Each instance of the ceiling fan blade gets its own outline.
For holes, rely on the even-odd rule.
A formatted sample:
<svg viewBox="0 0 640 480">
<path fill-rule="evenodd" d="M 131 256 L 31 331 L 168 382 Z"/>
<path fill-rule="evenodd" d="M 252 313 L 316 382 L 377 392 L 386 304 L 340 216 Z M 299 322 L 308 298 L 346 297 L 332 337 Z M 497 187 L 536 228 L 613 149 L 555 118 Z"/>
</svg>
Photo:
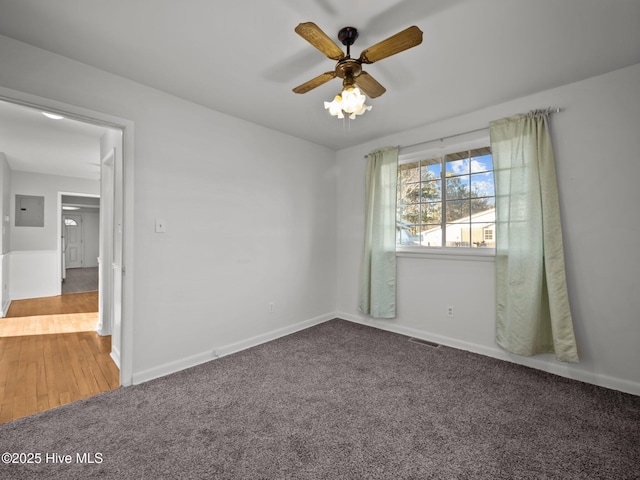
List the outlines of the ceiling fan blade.
<svg viewBox="0 0 640 480">
<path fill-rule="evenodd" d="M 359 59 L 360 63 L 370 64 L 398 53 L 418 45 L 422 42 L 423 32 L 416 26 L 412 26 L 370 47 L 362 52 Z"/>
<path fill-rule="evenodd" d="M 311 90 L 323 84 L 336 77 L 336 71 L 332 71 L 330 72 L 326 72 L 316 77 L 309 81 L 298 86 L 293 89 L 293 92 L 300 94 L 306 93 Z"/>
<path fill-rule="evenodd" d="M 362 90 L 364 94 L 371 98 L 375 98 L 380 96 L 386 92 L 386 89 L 370 75 L 364 71 L 356 77 L 355 82 L 358 87 Z"/>
<path fill-rule="evenodd" d="M 341 48 L 325 33 L 315 24 L 312 22 L 308 22 L 304 23 L 300 23 L 295 29 L 296 34 L 297 33 L 328 57 L 334 60 L 340 60 L 345 57 L 345 55 Z"/>
</svg>

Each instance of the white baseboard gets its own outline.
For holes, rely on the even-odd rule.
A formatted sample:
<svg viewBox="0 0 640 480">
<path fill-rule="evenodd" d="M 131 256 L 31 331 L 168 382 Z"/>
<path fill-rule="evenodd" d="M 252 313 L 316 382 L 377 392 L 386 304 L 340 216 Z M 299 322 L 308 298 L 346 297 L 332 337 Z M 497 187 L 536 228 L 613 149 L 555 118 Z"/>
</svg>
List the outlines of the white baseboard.
<svg viewBox="0 0 640 480">
<path fill-rule="evenodd" d="M 449 347 L 471 352 L 521 365 L 587 383 L 640 396 L 640 383 L 597 373 L 576 369 L 571 365 L 553 361 L 553 356 L 548 356 L 548 361 L 534 357 L 524 357 L 511 354 L 497 346 L 493 348 L 448 337 L 432 334 L 409 327 L 394 324 L 384 320 L 366 319 L 355 315 L 338 312 L 335 317 L 356 323 L 399 334 L 437 343 Z"/>
<path fill-rule="evenodd" d="M 0 318 L 4 318 L 8 312 L 11 304 L 11 300 L 7 300 L 7 301 L 3 303 L 2 307 L 1 314 Z"/>
<path fill-rule="evenodd" d="M 336 315 L 332 313 L 317 317 L 284 327 L 259 335 L 223 346 L 217 347 L 211 350 L 187 357 L 139 372 L 133 374 L 133 384 L 138 384 L 173 373 L 225 356 L 271 341 L 325 322 L 334 318 Z"/>
<path fill-rule="evenodd" d="M 115 347 L 112 346 L 112 351 L 110 352 L 110 356 L 120 371 L 121 367 L 121 358 L 119 350 Z"/>
<path fill-rule="evenodd" d="M 369 320 L 353 315 L 339 312 L 324 315 L 227 345 L 138 372 L 133 374 L 133 384 L 138 384 L 176 372 L 271 341 L 325 322 L 334 318 L 338 318 L 352 322 L 407 336 L 430 341 L 449 347 L 471 352 L 521 365 L 587 383 L 640 396 L 640 383 L 596 373 L 577 370 L 569 364 L 554 363 L 536 358 L 513 355 L 497 347 L 493 348 L 460 340 L 454 338 L 431 334 L 409 327 L 394 324 L 383 321 Z M 112 357 L 119 366 L 119 355 L 117 361 L 112 351 Z"/>
</svg>

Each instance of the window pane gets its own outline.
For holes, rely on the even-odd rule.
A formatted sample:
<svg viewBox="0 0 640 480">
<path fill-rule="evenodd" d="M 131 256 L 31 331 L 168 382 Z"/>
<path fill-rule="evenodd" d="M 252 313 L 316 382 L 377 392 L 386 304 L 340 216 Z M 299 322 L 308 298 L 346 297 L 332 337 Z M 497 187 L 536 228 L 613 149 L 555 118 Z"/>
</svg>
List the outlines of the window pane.
<svg viewBox="0 0 640 480">
<path fill-rule="evenodd" d="M 440 179 L 442 171 L 441 158 L 432 158 L 434 159 L 424 160 L 421 162 L 422 166 L 422 181 Z"/>
<path fill-rule="evenodd" d="M 469 190 L 469 176 L 463 176 L 461 177 L 450 177 L 446 179 L 446 199 L 456 199 L 469 198 L 470 193 Z"/>
<path fill-rule="evenodd" d="M 469 217 L 469 200 L 457 200 L 455 201 L 446 201 L 446 222 L 452 222 Z"/>
<path fill-rule="evenodd" d="M 484 223 L 480 224 L 476 223 L 472 223 L 471 226 L 472 238 L 472 242 L 471 246 L 478 248 L 484 248 L 486 247 L 495 248 L 495 243 L 493 235 L 494 228 L 494 224 L 488 225 Z"/>
<path fill-rule="evenodd" d="M 456 224 L 447 224 L 446 231 L 446 246 L 451 247 L 470 247 L 470 228 L 469 224 L 465 223 L 458 223 Z"/>
<path fill-rule="evenodd" d="M 495 223 L 495 198 L 482 198 L 478 199 L 471 199 L 471 216 L 472 214 L 471 222 L 484 222 Z"/>
<path fill-rule="evenodd" d="M 421 246 L 438 247 L 442 247 L 442 229 L 439 223 L 438 225 L 426 225 L 427 228 L 422 231 L 421 236 Z"/>
<path fill-rule="evenodd" d="M 464 159 L 457 159 L 461 154 L 451 154 L 446 156 L 446 176 L 459 175 L 469 174 L 469 161 L 466 157 L 466 153 Z"/>
<path fill-rule="evenodd" d="M 462 160 L 467 160 L 469 157 L 469 150 L 464 150 L 459 152 L 453 153 L 446 155 L 446 160 L 447 162 L 451 161 Z"/>
<path fill-rule="evenodd" d="M 399 227 L 411 226 L 419 223 L 420 215 L 420 204 L 412 205 L 399 206 L 397 210 L 398 210 L 396 222 Z"/>
<path fill-rule="evenodd" d="M 420 202 L 420 183 L 410 183 L 408 184 L 401 184 L 398 190 L 398 204 L 416 204 Z"/>
<path fill-rule="evenodd" d="M 420 170 L 418 162 L 411 162 L 413 163 L 401 164 L 398 167 L 398 184 L 401 185 L 412 183 L 419 182 L 420 178 Z"/>
<path fill-rule="evenodd" d="M 412 162 L 410 163 L 406 163 L 398 165 L 398 170 L 400 178 L 409 180 L 414 182 L 419 180 L 419 162 Z"/>
<path fill-rule="evenodd" d="M 422 202 L 441 201 L 441 180 L 435 180 L 433 181 L 426 181 L 422 183 Z"/>
<path fill-rule="evenodd" d="M 481 197 L 495 196 L 494 181 L 493 173 L 478 173 L 470 176 L 471 180 L 471 188 L 472 196 Z"/>
<path fill-rule="evenodd" d="M 493 238 L 494 226 L 487 227 L 486 224 L 479 224 L 471 223 L 472 237 L 472 247 L 478 247 L 482 248 L 486 247 L 495 248 L 495 242 Z"/>
<path fill-rule="evenodd" d="M 405 227 L 400 228 L 396 226 L 396 245 L 420 245 L 420 235 L 416 234 L 416 227 L 411 228 Z"/>
<path fill-rule="evenodd" d="M 435 203 L 426 203 L 422 205 L 421 222 L 423 224 L 440 224 L 442 220 L 442 204 L 439 202 Z"/>
<path fill-rule="evenodd" d="M 471 164 L 470 168 L 472 173 L 481 172 L 490 172 L 493 170 L 492 157 L 490 153 L 481 155 L 474 155 L 474 153 L 479 153 L 479 150 L 473 150 L 471 153 Z"/>
</svg>

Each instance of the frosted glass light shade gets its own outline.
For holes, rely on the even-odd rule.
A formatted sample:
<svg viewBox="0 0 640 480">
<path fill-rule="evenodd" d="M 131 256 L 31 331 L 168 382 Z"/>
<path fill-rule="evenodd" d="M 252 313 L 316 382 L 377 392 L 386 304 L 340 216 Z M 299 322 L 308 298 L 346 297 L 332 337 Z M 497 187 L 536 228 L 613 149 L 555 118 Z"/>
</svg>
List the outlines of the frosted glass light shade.
<svg viewBox="0 0 640 480">
<path fill-rule="evenodd" d="M 332 102 L 324 102 L 324 107 L 328 110 L 331 115 L 341 119 L 346 115 L 347 113 L 350 119 L 355 119 L 357 115 L 361 115 L 367 111 L 371 110 L 372 107 L 365 104 L 366 96 L 362 93 L 358 87 L 348 86 L 343 90 L 341 94 L 336 96 Z"/>
</svg>

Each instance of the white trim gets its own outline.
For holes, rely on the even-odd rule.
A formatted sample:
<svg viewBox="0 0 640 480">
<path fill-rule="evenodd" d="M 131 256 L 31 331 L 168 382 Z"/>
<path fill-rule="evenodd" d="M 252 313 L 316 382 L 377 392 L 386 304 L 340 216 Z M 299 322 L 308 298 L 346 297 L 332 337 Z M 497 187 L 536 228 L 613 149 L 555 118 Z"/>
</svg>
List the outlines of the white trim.
<svg viewBox="0 0 640 480">
<path fill-rule="evenodd" d="M 23 255 L 44 254 L 55 254 L 58 252 L 55 250 L 13 250 L 9 252 L 3 255 L 15 256 L 13 255 Z"/>
<path fill-rule="evenodd" d="M 138 384 L 192 367 L 222 357 L 229 355 L 263 344 L 336 318 L 335 313 L 330 313 L 313 318 L 252 337 L 194 355 L 160 365 L 133 374 L 133 384 Z"/>
<path fill-rule="evenodd" d="M 415 161 L 444 156 L 451 153 L 456 153 L 461 151 L 490 146 L 490 138 L 488 129 L 481 134 L 475 134 L 473 139 L 444 142 L 440 145 L 437 145 L 425 148 L 422 144 L 409 148 L 408 146 L 398 154 L 398 162 L 399 165 Z"/>
<path fill-rule="evenodd" d="M 9 299 L 3 303 L 2 307 L 1 314 L 0 318 L 5 318 L 5 317 L 8 312 L 12 301 L 10 300 L 12 299 Z"/>
<path fill-rule="evenodd" d="M 10 251 L 0 255 L 0 297 L 1 301 L 0 310 L 0 318 L 4 318 L 7 314 L 11 304 L 10 287 Z"/>
<path fill-rule="evenodd" d="M 477 248 L 455 247 L 426 247 L 396 246 L 396 256 L 401 257 L 431 259 L 436 259 L 457 260 L 472 261 L 495 262 L 495 248 Z"/>
<path fill-rule="evenodd" d="M 118 348 L 117 347 L 112 345 L 112 349 L 110 353 L 110 356 L 114 362 L 116 366 L 120 369 L 121 360 L 120 356 L 120 352 Z"/>
<path fill-rule="evenodd" d="M 640 395 L 640 383 L 593 372 L 581 371 L 571 368 L 571 364 L 552 363 L 533 357 L 524 357 L 511 354 L 497 347 L 490 347 L 430 333 L 404 326 L 395 324 L 390 321 L 370 319 L 342 312 L 337 312 L 336 316 L 341 319 L 386 331 L 433 342 L 449 347 L 471 352 L 554 374 L 563 377 L 635 395 Z"/>
</svg>

